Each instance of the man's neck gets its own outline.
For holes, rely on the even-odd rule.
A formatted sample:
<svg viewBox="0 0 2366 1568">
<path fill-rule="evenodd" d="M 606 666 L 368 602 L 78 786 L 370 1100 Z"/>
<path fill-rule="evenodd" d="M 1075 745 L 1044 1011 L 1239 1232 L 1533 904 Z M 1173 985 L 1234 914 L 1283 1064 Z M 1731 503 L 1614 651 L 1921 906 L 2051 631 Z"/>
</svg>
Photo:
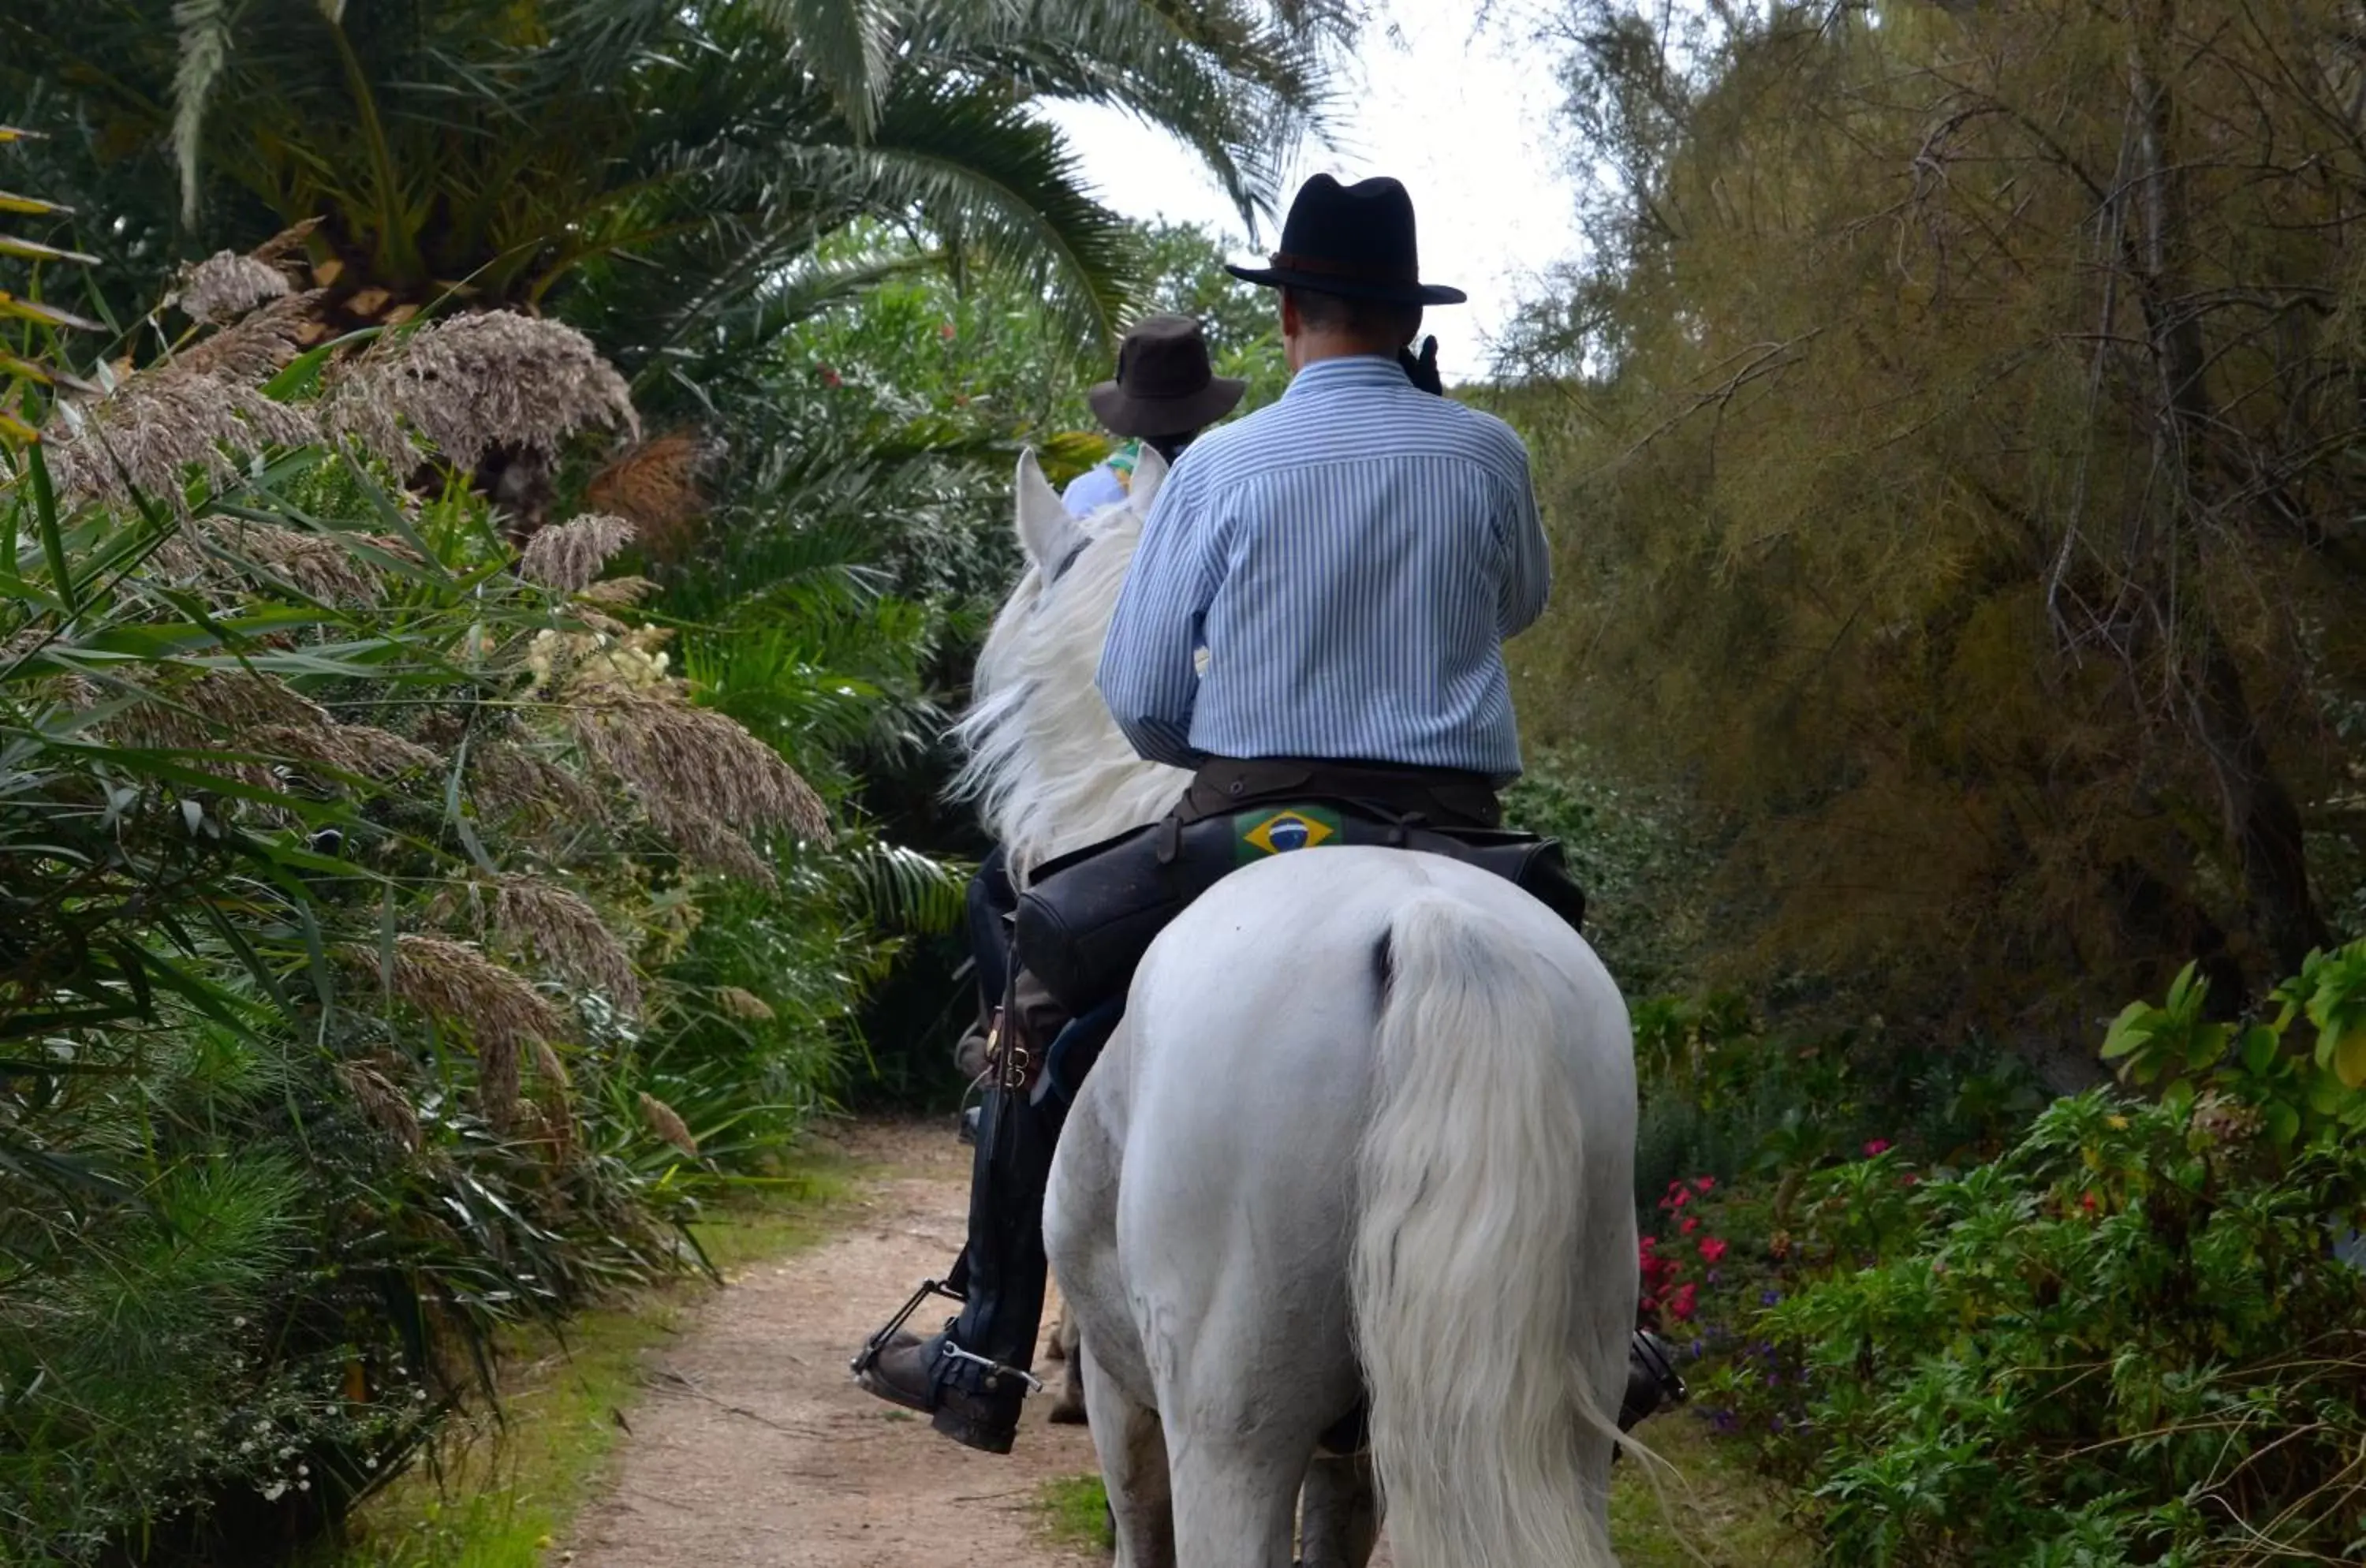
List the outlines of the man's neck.
<svg viewBox="0 0 2366 1568">
<path fill-rule="evenodd" d="M 1300 340 L 1296 369 L 1302 370 L 1310 366 L 1328 360 L 1356 357 L 1375 357 L 1393 359 L 1397 349 L 1372 339 L 1330 334 L 1309 334 Z"/>
</svg>

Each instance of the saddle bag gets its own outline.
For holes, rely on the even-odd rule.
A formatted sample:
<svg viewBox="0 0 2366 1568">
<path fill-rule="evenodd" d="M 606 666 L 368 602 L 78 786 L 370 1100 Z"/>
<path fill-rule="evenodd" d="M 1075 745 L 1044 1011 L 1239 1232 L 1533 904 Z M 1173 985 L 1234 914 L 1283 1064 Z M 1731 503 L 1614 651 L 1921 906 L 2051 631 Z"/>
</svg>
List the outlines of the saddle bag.
<svg viewBox="0 0 2366 1568">
<path fill-rule="evenodd" d="M 1504 829 L 1443 829 L 1350 804 L 1267 805 L 1186 824 L 1174 817 L 1049 862 L 1038 869 L 1018 903 L 1014 932 L 1020 961 L 1064 1008 L 1078 1014 L 1123 991 L 1150 943 L 1181 910 L 1230 872 L 1259 859 L 1336 844 L 1384 846 L 1444 855 L 1503 876 L 1546 904 L 1574 930 L 1583 930 L 1585 898 L 1569 874 L 1560 840 Z"/>
</svg>

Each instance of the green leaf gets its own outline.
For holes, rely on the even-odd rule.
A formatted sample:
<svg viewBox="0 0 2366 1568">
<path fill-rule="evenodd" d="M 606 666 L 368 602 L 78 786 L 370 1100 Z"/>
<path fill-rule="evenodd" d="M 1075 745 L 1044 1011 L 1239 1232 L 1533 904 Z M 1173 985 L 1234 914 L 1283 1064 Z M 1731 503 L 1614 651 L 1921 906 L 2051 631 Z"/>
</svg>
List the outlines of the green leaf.
<svg viewBox="0 0 2366 1568">
<path fill-rule="evenodd" d="M 2115 1059 L 2132 1053 L 2147 1043 L 2158 1030 L 2154 1021 L 2158 1010 L 2147 1003 L 2137 1001 L 2127 1005 L 2115 1019 L 2107 1034 L 2101 1054 L 2106 1059 Z"/>
<path fill-rule="evenodd" d="M 60 526 L 55 494 L 43 447 L 38 444 L 27 448 L 27 461 L 36 528 L 52 580 L 51 588 L 70 618 L 77 608 L 75 584 Z"/>
<path fill-rule="evenodd" d="M 2301 1122 L 2298 1111 L 2287 1103 L 2277 1101 L 2262 1107 L 2265 1129 L 2274 1145 L 2281 1149 L 2289 1149 L 2298 1137 Z"/>
<path fill-rule="evenodd" d="M 2336 1039 L 2331 1051 L 2331 1065 L 2343 1085 L 2353 1090 L 2366 1085 L 2366 1026 L 2355 1026 Z"/>
</svg>

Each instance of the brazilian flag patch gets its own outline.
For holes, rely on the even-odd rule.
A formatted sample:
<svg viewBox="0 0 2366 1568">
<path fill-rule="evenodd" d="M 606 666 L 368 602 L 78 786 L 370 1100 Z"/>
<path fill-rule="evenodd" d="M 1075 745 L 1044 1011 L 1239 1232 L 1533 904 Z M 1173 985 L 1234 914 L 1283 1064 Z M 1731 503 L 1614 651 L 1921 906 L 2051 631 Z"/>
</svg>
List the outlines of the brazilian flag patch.
<svg viewBox="0 0 2366 1568">
<path fill-rule="evenodd" d="M 1341 837 L 1341 817 L 1335 811 L 1311 807 L 1293 807 L 1278 809 L 1243 813 L 1233 818 L 1237 863 L 1245 864 L 1274 855 L 1332 842 Z"/>
</svg>

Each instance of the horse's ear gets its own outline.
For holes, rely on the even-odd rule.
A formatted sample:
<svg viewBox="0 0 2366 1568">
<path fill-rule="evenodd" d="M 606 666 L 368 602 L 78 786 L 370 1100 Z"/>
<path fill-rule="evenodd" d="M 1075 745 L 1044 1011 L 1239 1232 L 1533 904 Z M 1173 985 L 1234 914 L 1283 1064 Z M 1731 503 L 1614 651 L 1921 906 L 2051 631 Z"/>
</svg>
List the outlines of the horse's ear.
<svg viewBox="0 0 2366 1568">
<path fill-rule="evenodd" d="M 1061 499 L 1043 474 L 1031 447 L 1023 450 L 1018 465 L 1016 518 L 1020 544 L 1035 564 L 1047 574 L 1070 557 L 1087 537 L 1068 513 Z"/>
<path fill-rule="evenodd" d="M 1129 500 L 1137 515 L 1147 520 L 1158 491 L 1167 477 L 1170 466 L 1161 454 L 1146 443 L 1140 447 L 1131 482 Z"/>
</svg>

